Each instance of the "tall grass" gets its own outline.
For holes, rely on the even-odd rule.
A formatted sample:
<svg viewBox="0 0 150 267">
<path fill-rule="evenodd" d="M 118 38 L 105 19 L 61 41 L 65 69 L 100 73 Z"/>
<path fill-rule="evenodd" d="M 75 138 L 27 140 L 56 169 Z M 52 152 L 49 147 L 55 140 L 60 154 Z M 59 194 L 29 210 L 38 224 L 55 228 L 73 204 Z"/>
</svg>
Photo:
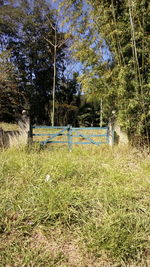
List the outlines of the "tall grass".
<svg viewBox="0 0 150 267">
<path fill-rule="evenodd" d="M 13 148 L 2 151 L 0 157 L 0 184 L 1 182 L 0 193 L 1 199 L 0 206 L 1 262 L 1 266 L 47 266 L 66 267 L 77 266 L 82 267 L 99 266 L 149 266 L 150 262 L 149 252 L 150 228 L 150 169 L 149 156 L 127 148 L 121 149 L 116 148 L 112 149 L 106 146 L 97 147 L 91 146 L 87 147 L 74 147 L 72 154 L 64 147 L 41 150 L 34 148 L 30 149 L 25 147 Z"/>
<path fill-rule="evenodd" d="M 1 122 L 0 124 L 0 128 L 1 128 L 5 131 L 14 131 L 14 134 L 10 134 L 7 136 L 8 140 L 7 143 L 5 140 L 4 145 L 4 147 L 8 147 L 6 146 L 13 147 L 17 147 L 21 145 L 22 147 L 22 145 L 26 145 L 28 142 L 28 133 L 29 127 L 28 123 L 24 124 L 25 125 L 21 128 L 20 129 L 19 125 L 10 123 L 5 123 Z M 17 131 L 20 133 L 16 133 L 15 135 L 15 131 Z"/>
<path fill-rule="evenodd" d="M 0 128 L 3 128 L 3 130 L 8 131 L 12 131 L 19 130 L 19 126 L 17 124 L 9 123 L 0 122 Z"/>
</svg>

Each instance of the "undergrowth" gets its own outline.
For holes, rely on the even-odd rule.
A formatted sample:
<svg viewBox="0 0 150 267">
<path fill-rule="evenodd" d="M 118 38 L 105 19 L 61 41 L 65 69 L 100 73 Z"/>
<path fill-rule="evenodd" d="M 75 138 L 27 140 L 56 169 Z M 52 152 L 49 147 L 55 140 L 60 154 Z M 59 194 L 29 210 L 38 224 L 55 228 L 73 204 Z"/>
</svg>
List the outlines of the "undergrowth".
<svg viewBox="0 0 150 267">
<path fill-rule="evenodd" d="M 0 199 L 0 234 L 1 238 L 0 249 L 0 266 L 47 266 L 66 267 L 77 266 L 81 267 L 120 266 L 149 266 L 150 262 L 149 250 L 150 230 L 150 169 L 149 156 L 134 149 L 130 149 L 126 148 L 122 149 L 117 148 L 111 149 L 106 146 L 96 147 L 90 146 L 88 147 L 74 147 L 72 153 L 68 152 L 66 147 L 44 149 L 44 150 L 34 147 L 30 149 L 25 147 L 13 148 L 1 151 L 0 157 Z"/>
</svg>

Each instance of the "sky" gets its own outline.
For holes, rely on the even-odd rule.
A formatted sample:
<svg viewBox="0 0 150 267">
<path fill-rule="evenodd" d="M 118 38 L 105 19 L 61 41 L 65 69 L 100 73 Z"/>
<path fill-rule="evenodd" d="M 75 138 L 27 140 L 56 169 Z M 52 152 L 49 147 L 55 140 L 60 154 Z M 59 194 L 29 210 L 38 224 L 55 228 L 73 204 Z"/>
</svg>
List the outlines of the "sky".
<svg viewBox="0 0 150 267">
<path fill-rule="evenodd" d="M 49 2 L 52 7 L 57 9 L 60 1 L 58 0 L 54 1 L 52 0 L 46 0 L 48 4 Z"/>
<path fill-rule="evenodd" d="M 75 62 L 77 63 L 73 65 L 75 66 L 71 65 L 68 66 L 68 70 L 67 70 L 69 73 L 70 69 L 72 69 L 72 73 L 75 72 L 79 72 L 79 74 L 82 74 L 83 65 L 79 62 Z M 46 0 L 48 4 L 49 3 L 54 9 L 57 9 L 61 0 Z M 104 52 L 103 57 L 104 60 L 107 60 L 111 58 L 111 55 L 108 49 L 104 48 L 106 49 L 102 52 Z M 68 25 L 68 28 L 66 24 L 61 30 L 66 31 L 68 31 L 69 27 Z M 85 4 L 84 8 L 86 11 L 87 6 Z"/>
<path fill-rule="evenodd" d="M 83 67 L 81 63 L 80 62 L 76 62 L 73 64 L 69 64 L 66 70 L 66 74 L 67 76 L 69 72 L 70 73 L 69 77 L 72 78 L 72 74 L 75 72 L 79 72 L 80 74 L 82 73 L 82 69 Z M 57 9 L 59 5 L 60 1 L 61 0 L 46 0 L 48 4 L 49 3 L 54 9 Z M 63 31 L 68 31 L 68 27 L 64 26 Z"/>
</svg>

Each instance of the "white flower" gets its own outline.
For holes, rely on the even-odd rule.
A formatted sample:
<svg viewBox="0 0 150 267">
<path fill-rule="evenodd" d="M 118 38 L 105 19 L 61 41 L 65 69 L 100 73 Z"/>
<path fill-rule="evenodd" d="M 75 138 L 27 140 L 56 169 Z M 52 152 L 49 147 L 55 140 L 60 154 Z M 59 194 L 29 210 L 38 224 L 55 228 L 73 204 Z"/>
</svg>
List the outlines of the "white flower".
<svg viewBox="0 0 150 267">
<path fill-rule="evenodd" d="M 48 173 L 45 178 L 45 182 L 47 182 L 51 180 L 51 177 Z"/>
</svg>

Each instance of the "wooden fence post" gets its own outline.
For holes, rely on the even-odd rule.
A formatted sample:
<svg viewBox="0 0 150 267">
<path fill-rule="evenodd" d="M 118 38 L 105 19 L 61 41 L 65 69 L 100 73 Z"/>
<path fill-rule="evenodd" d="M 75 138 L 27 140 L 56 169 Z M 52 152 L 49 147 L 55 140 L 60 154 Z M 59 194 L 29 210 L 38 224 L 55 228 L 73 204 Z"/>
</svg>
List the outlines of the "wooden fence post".
<svg viewBox="0 0 150 267">
<path fill-rule="evenodd" d="M 113 146 L 115 142 L 114 137 L 114 127 L 116 118 L 115 113 L 115 111 L 112 111 L 112 115 L 109 120 L 109 145 L 112 146 Z"/>
<path fill-rule="evenodd" d="M 32 145 L 33 139 L 33 129 L 31 123 L 32 122 L 30 122 L 28 134 L 28 145 Z"/>
<path fill-rule="evenodd" d="M 113 124 L 109 123 L 109 128 L 108 132 L 109 130 L 109 135 L 108 139 L 109 141 L 108 142 L 110 146 L 113 146 L 114 144 L 114 129 Z"/>
<path fill-rule="evenodd" d="M 72 150 L 72 126 L 70 125 L 69 124 L 67 129 L 68 131 L 68 146 L 70 153 Z"/>
</svg>

